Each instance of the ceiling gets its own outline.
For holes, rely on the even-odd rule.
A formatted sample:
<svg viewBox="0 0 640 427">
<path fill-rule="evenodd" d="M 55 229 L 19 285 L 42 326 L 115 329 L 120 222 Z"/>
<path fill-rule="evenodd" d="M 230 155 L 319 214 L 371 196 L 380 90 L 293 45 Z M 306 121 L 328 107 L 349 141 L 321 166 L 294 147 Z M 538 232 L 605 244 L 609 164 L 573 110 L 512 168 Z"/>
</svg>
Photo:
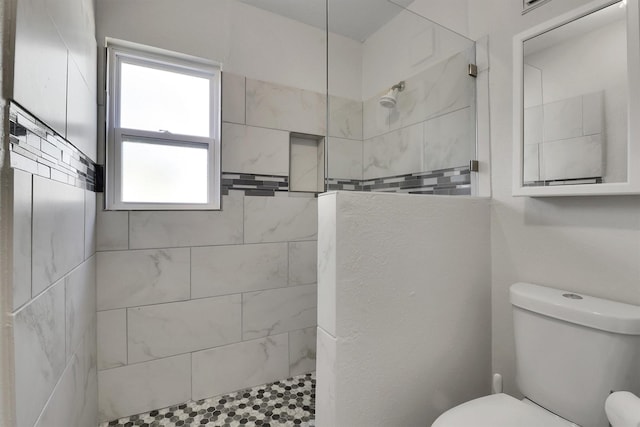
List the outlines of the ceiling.
<svg viewBox="0 0 640 427">
<path fill-rule="evenodd" d="M 361 42 L 365 40 L 404 9 L 400 6 L 407 7 L 413 0 L 361 0 L 328 0 L 329 18 L 329 30 L 333 32 Z M 326 26 L 326 7 L 325 0 L 238 0 L 244 3 L 324 30 Z"/>
</svg>

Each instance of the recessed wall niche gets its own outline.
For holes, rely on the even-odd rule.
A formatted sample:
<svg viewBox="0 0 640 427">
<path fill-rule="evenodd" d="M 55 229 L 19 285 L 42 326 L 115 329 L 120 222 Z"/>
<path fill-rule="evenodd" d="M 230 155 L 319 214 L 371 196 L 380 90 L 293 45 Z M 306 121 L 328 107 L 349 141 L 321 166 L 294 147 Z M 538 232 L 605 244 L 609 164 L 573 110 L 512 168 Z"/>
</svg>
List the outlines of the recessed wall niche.
<svg viewBox="0 0 640 427">
<path fill-rule="evenodd" d="M 300 192 L 311 192 L 318 193 L 324 191 L 325 174 L 325 170 L 324 166 L 325 162 L 324 137 L 316 135 L 294 133 L 290 133 L 290 140 L 289 186 L 289 191 Z"/>
</svg>

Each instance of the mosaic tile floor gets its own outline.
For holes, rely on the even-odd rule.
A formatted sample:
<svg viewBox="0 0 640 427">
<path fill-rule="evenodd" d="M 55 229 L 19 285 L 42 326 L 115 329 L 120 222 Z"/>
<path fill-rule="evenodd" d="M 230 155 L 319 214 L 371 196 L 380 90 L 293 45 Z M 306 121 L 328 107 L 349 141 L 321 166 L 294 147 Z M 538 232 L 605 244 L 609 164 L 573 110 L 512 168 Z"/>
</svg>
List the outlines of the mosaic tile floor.
<svg viewBox="0 0 640 427">
<path fill-rule="evenodd" d="M 312 427 L 315 416 L 315 374 L 306 374 L 222 396 L 187 403 L 124 418 L 101 424 L 100 427 L 132 427 L 136 426 L 149 427 L 209 426 L 232 427 L 240 426 L 287 427 L 291 426 Z"/>
</svg>

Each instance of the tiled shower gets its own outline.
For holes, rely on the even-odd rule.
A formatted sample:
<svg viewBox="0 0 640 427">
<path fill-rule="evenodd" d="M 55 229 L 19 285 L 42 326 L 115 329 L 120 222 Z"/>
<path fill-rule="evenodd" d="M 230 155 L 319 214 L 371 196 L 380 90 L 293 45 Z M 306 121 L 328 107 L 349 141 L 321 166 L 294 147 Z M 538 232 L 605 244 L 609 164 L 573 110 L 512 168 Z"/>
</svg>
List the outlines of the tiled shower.
<svg viewBox="0 0 640 427">
<path fill-rule="evenodd" d="M 197 5 L 202 15 L 219 21 L 167 40 L 161 30 L 196 18 L 179 13 L 180 6 L 166 0 L 154 26 L 138 27 L 146 11 L 144 1 L 98 1 L 95 28 L 91 0 L 69 13 L 48 9 L 18 8 L 18 38 L 39 27 L 43 38 L 58 33 L 59 55 L 64 57 L 65 118 L 59 126 L 51 108 L 38 108 L 38 99 L 55 99 L 56 92 L 30 98 L 16 90 L 8 154 L 12 166 L 2 171 L 13 183 L 11 206 L 13 217 L 13 326 L 16 391 L 15 417 L 19 426 L 86 426 L 228 393 L 316 371 L 318 194 L 325 189 L 451 195 L 473 194 L 469 161 L 475 158 L 475 80 L 468 72 L 476 54 L 472 42 L 452 39 L 445 29 L 394 6 L 396 16 L 379 31 L 394 32 L 393 26 L 413 28 L 412 49 L 393 71 L 378 72 L 375 56 L 385 54 L 386 45 L 372 35 L 365 41 L 349 39 L 232 0 Z M 100 165 L 104 163 L 104 138 L 81 140 L 73 131 L 77 112 L 75 85 L 89 88 L 105 63 L 84 67 L 97 41 L 100 53 L 106 36 L 223 61 L 222 98 L 222 211 L 105 211 Z M 378 102 L 380 95 L 401 78 L 407 85 L 394 110 L 383 109 Z M 81 23 L 84 45 L 79 46 L 61 31 L 67 15 Z M 98 135 L 104 135 L 105 95 L 88 91 L 98 99 Z M 338 61 L 353 62 L 353 50 L 360 53 L 361 68 L 331 70 Z M 295 57 L 311 51 L 318 60 L 305 65 Z M 258 54 L 261 42 L 275 59 L 267 62 Z M 327 94 L 326 55 L 329 47 L 329 89 Z M 83 147 L 98 144 L 97 154 Z M 266 42 L 252 40 L 262 33 Z"/>
</svg>

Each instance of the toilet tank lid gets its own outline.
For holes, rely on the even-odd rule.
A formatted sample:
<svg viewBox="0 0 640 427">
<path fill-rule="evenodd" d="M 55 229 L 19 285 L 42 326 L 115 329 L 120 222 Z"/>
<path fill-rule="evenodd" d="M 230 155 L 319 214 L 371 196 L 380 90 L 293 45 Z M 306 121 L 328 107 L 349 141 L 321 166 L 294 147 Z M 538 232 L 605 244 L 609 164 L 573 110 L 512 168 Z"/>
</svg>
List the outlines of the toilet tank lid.
<svg viewBox="0 0 640 427">
<path fill-rule="evenodd" d="M 616 302 L 571 292 L 528 283 L 515 283 L 510 288 L 510 299 L 512 305 L 537 313 L 572 323 L 609 332 L 632 335 L 640 335 L 640 307 L 628 304 Z"/>
</svg>

